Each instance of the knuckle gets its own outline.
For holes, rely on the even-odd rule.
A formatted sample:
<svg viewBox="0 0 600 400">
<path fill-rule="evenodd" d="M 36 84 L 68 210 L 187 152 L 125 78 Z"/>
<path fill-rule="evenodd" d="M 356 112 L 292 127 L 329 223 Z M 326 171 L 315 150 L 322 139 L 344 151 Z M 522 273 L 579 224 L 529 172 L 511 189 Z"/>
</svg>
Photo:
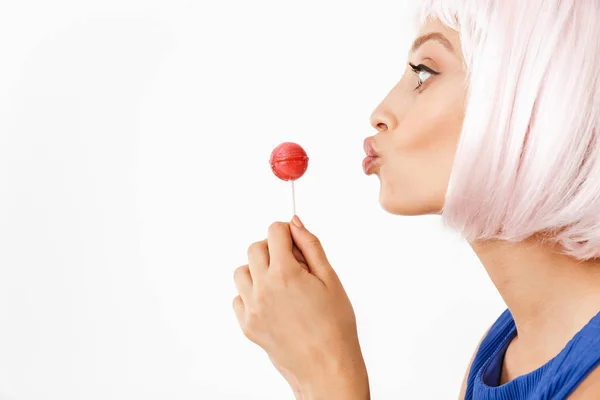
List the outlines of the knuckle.
<svg viewBox="0 0 600 400">
<path fill-rule="evenodd" d="M 235 309 L 237 309 L 242 306 L 243 306 L 243 302 L 240 295 L 238 295 L 233 299 L 232 303 L 232 307 Z"/>
<path fill-rule="evenodd" d="M 255 297 L 256 305 L 259 309 L 261 309 L 266 306 L 269 302 L 269 301 L 267 293 L 263 290 L 257 290 Z"/>
<path fill-rule="evenodd" d="M 271 223 L 271 224 L 268 229 L 269 233 L 274 233 L 280 231 L 282 228 L 286 226 L 286 223 L 279 221 L 278 221 Z"/>
<path fill-rule="evenodd" d="M 245 337 L 254 342 L 257 340 L 257 336 L 252 326 L 251 326 L 249 321 L 247 321 L 242 328 L 242 331 Z"/>
<path fill-rule="evenodd" d="M 284 288 L 291 286 L 297 275 L 297 271 L 290 269 L 284 269 L 282 268 L 275 272 L 274 277 L 276 284 Z"/>
<path fill-rule="evenodd" d="M 247 273 L 245 272 L 249 271 L 249 267 L 248 265 L 244 265 L 239 267 L 234 270 L 234 280 L 238 280 L 241 275 Z"/>
<path fill-rule="evenodd" d="M 258 241 L 253 243 L 248 247 L 247 254 L 250 257 L 251 254 L 257 253 L 265 250 L 266 239 L 261 241 Z"/>
<path fill-rule="evenodd" d="M 259 242 L 254 242 L 249 246 L 247 250 L 247 254 L 249 255 L 253 253 L 257 250 Z"/>
<path fill-rule="evenodd" d="M 255 325 L 258 320 L 260 320 L 261 315 L 260 308 L 255 305 L 252 306 L 247 308 L 247 321 L 252 324 Z"/>
<path fill-rule="evenodd" d="M 256 311 L 248 310 L 246 317 L 245 323 L 243 329 L 245 336 L 249 339 L 254 341 L 257 337 L 260 329 L 260 315 Z"/>
<path fill-rule="evenodd" d="M 321 246 L 321 241 L 317 236 L 313 235 L 311 235 L 307 240 L 311 245 L 316 246 Z"/>
</svg>

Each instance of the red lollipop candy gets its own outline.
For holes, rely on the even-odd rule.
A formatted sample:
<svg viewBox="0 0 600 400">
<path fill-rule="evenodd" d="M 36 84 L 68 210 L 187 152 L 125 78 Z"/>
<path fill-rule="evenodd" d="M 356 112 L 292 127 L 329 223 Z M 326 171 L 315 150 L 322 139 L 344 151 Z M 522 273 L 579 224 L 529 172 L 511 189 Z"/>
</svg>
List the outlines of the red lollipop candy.
<svg viewBox="0 0 600 400">
<path fill-rule="evenodd" d="M 309 157 L 301 146 L 295 143 L 289 142 L 284 142 L 276 147 L 272 152 L 270 158 L 270 165 L 273 172 L 279 179 L 286 181 L 291 181 L 293 206 L 293 213 L 295 216 L 295 200 L 294 181 L 300 178 L 305 172 L 307 170 Z"/>
<path fill-rule="evenodd" d="M 274 174 L 279 178 L 285 181 L 294 181 L 301 177 L 305 172 L 307 170 L 309 158 L 303 148 L 298 144 L 290 142 L 286 142 L 277 146 L 271 153 L 270 162 L 271 168 Z"/>
</svg>

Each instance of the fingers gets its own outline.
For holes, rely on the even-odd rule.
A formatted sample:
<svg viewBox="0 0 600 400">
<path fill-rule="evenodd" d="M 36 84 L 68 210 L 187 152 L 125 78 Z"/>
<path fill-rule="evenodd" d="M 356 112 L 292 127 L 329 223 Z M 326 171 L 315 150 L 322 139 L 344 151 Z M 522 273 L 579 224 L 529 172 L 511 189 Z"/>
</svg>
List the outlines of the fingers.
<svg viewBox="0 0 600 400">
<path fill-rule="evenodd" d="M 301 267 L 305 269 L 306 271 L 310 272 L 310 270 L 307 264 L 307 262 L 304 256 L 298 247 L 294 245 L 293 248 L 292 252 L 295 258 L 299 263 Z"/>
<path fill-rule="evenodd" d="M 296 259 L 299 263 L 303 263 L 306 264 L 307 262 L 304 256 L 300 250 L 296 245 L 294 245 L 292 251 L 293 254 Z"/>
<path fill-rule="evenodd" d="M 271 260 L 276 261 L 275 265 L 290 265 L 290 258 L 292 258 L 293 243 L 289 227 L 289 223 L 279 222 L 273 222 L 268 229 L 268 248 Z"/>
<path fill-rule="evenodd" d="M 266 239 L 261 241 L 253 243 L 248 249 L 247 253 L 248 257 L 248 262 L 250 273 L 254 280 L 260 279 L 263 274 L 267 272 L 270 262 L 270 256 L 267 241 Z"/>
<path fill-rule="evenodd" d="M 296 239 L 297 236 L 297 245 L 307 261 L 309 265 L 321 263 L 327 260 L 327 256 L 319 238 L 307 230 L 305 229 L 294 229 L 293 234 Z"/>
<path fill-rule="evenodd" d="M 329 277 L 335 274 L 330 265 L 323 247 L 318 237 L 306 229 L 306 227 L 299 227 L 292 223 L 290 229 L 291 236 L 306 260 L 308 266 L 312 274 L 318 277 L 324 282 L 329 279 Z"/>
<path fill-rule="evenodd" d="M 234 279 L 237 291 L 238 291 L 239 295 L 244 302 L 248 302 L 251 298 L 253 288 L 252 279 L 248 264 L 243 266 L 239 267 L 234 271 Z"/>
<path fill-rule="evenodd" d="M 244 324 L 245 318 L 245 307 L 242 298 L 238 294 L 233 300 L 233 304 L 232 304 L 236 317 L 238 321 L 241 326 Z"/>
</svg>

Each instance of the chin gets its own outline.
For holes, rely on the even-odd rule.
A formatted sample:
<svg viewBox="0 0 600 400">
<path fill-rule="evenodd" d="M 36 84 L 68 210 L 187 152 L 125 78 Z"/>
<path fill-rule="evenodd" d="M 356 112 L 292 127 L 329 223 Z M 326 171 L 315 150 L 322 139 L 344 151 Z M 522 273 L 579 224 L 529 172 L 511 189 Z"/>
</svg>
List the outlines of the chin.
<svg viewBox="0 0 600 400">
<path fill-rule="evenodd" d="M 381 184 L 379 198 L 379 202 L 382 208 L 390 214 L 408 216 L 439 214 L 443 206 L 435 204 L 438 202 L 428 196 L 420 196 L 408 190 L 395 190 L 386 185 Z"/>
<path fill-rule="evenodd" d="M 389 213 L 395 215 L 408 216 L 427 215 L 432 213 L 428 212 L 421 207 L 417 205 L 403 204 L 397 201 L 386 201 L 380 197 L 380 204 L 383 209 Z"/>
</svg>

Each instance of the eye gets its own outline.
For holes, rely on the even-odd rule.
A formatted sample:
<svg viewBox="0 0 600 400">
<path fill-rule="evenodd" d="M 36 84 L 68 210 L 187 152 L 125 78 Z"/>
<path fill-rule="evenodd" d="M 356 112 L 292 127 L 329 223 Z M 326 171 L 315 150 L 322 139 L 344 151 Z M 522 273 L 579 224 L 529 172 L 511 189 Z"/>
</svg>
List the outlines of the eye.
<svg viewBox="0 0 600 400">
<path fill-rule="evenodd" d="M 431 77 L 433 75 L 439 75 L 440 73 L 435 71 L 428 67 L 423 64 L 415 65 L 414 65 L 410 63 L 409 64 L 413 71 L 417 74 L 418 80 L 417 88 L 415 88 L 415 90 L 419 89 L 423 85 L 425 81 Z"/>
</svg>

